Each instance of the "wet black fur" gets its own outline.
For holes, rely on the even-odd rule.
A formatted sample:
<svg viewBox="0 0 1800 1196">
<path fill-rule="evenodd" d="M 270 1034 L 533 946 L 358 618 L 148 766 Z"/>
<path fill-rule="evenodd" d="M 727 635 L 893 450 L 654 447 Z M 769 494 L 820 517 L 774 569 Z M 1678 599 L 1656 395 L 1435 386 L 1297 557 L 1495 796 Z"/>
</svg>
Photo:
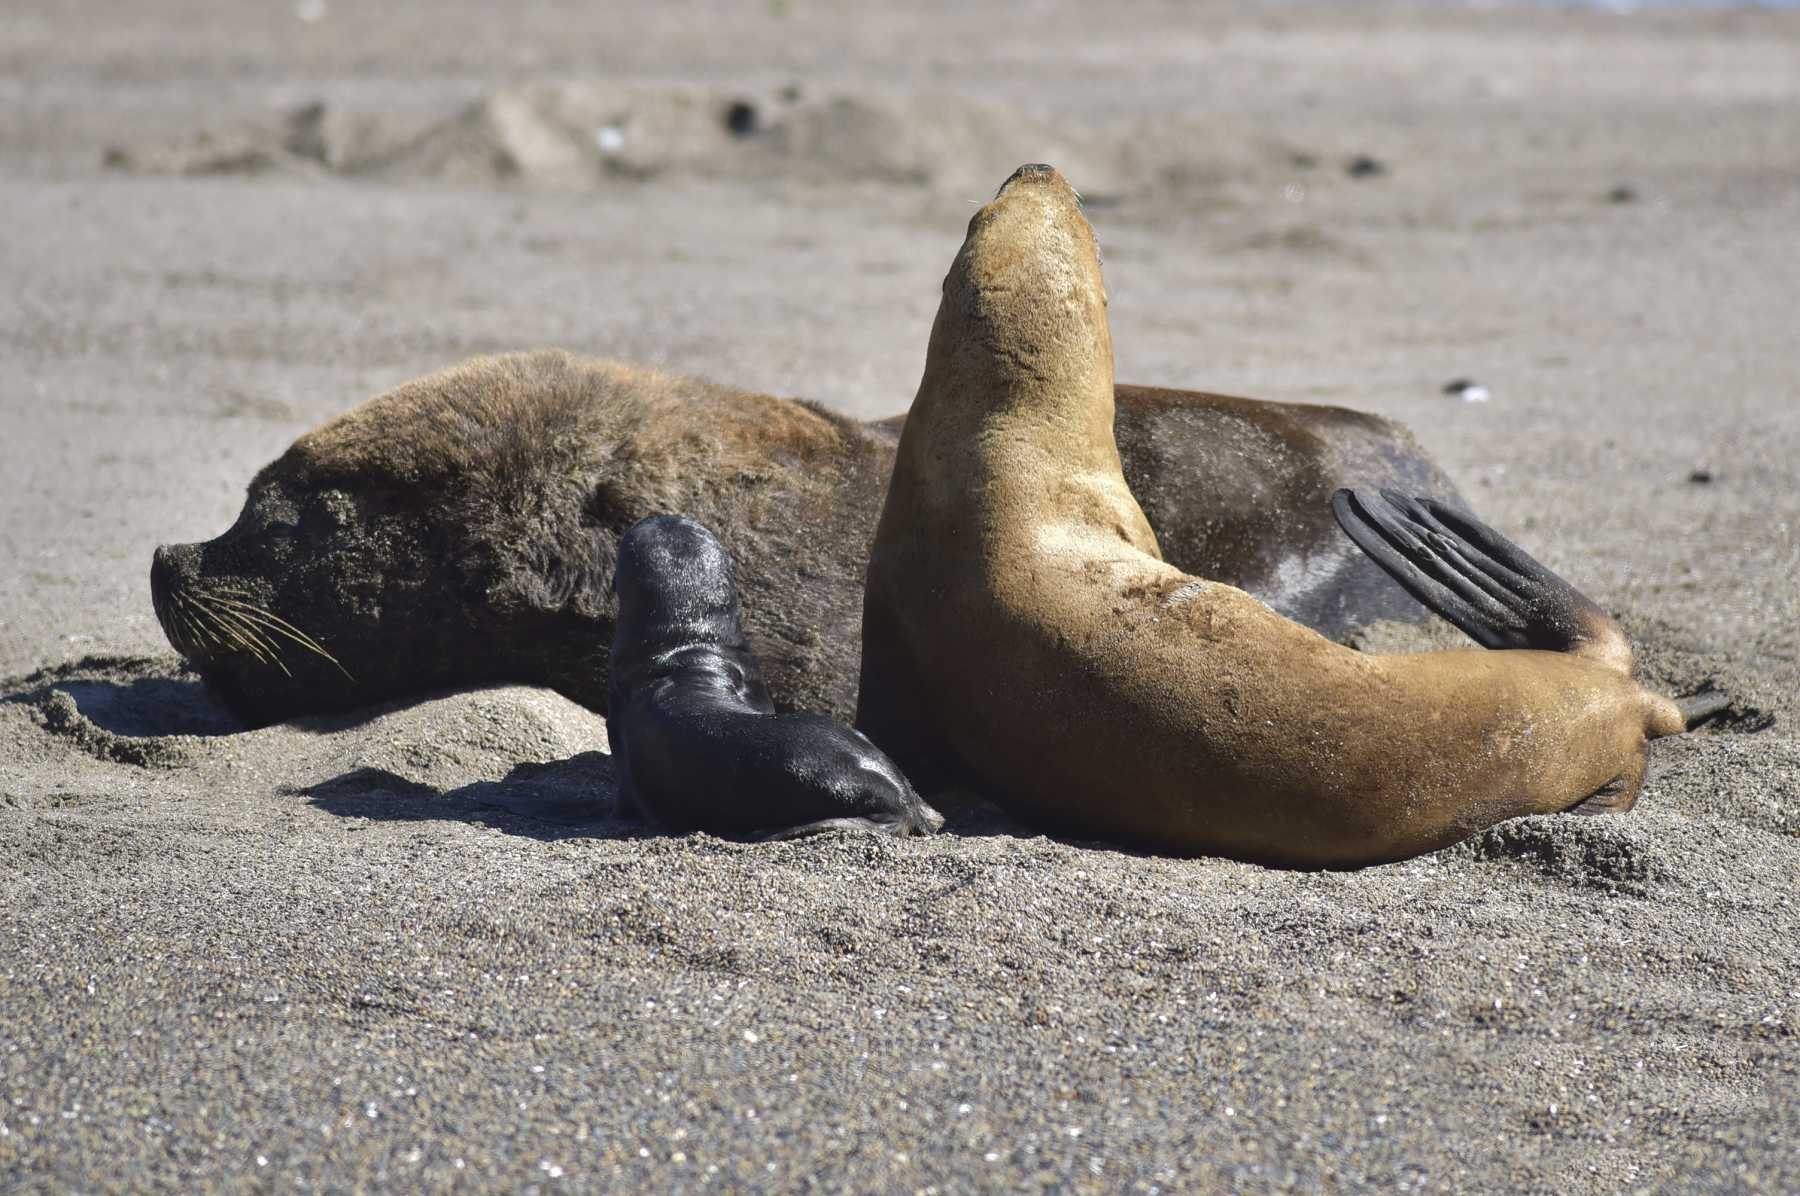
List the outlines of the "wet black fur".
<svg viewBox="0 0 1800 1196">
<path fill-rule="evenodd" d="M 942 820 L 921 801 L 897 766 L 860 733 L 819 714 L 777 714 L 741 626 L 730 558 L 716 537 L 698 522 L 668 514 L 641 520 L 619 541 L 614 582 L 618 613 L 611 652 L 607 723 L 612 755 L 620 777 L 622 802 L 668 830 L 727 834 L 796 833 L 850 825 L 902 835 L 935 830 Z"/>
</svg>

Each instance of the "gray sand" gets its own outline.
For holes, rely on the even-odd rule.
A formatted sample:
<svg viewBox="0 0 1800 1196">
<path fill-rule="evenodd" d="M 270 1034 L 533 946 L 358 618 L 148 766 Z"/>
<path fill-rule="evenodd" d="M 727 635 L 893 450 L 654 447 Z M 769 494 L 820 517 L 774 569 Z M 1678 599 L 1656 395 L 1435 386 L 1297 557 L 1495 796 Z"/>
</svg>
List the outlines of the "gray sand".
<svg viewBox="0 0 1800 1196">
<path fill-rule="evenodd" d="M 775 1189 L 1655 1191 L 1800 1189 L 1800 910 L 1800 354 L 1793 321 L 1800 214 L 1800 18 L 1783 14 L 1594 15 L 1139 9 L 1098 22 L 1091 6 L 1051 5 L 1018 20 L 961 4 L 855 19 L 796 3 L 606 16 L 594 5 L 486 6 L 121 6 L 43 1 L 0 15 L 0 354 L 0 555 L 0 1048 L 0 1191 Z M 612 817 L 603 719 L 547 691 L 503 687 L 254 731 L 239 730 L 168 651 L 144 580 L 155 543 L 212 537 L 232 521 L 248 477 L 303 430 L 388 385 L 477 352 L 557 343 L 885 415 L 911 397 L 940 280 L 975 202 L 1023 160 L 1058 161 L 1096 202 L 1122 379 L 1352 405 L 1408 420 L 1486 515 L 1627 620 L 1647 678 L 1673 692 L 1714 682 L 1735 696 L 1729 719 L 1655 751 L 1651 785 L 1629 817 L 1523 819 L 1432 857 L 1356 873 L 1292 873 L 1051 840 L 992 815 L 904 844 L 846 836 L 761 846 L 654 835 Z M 1390 629 L 1367 646 L 1411 651 L 1455 636 Z M 756 103 L 756 137 L 720 132 L 725 104 Z M 1458 376 L 1489 388 L 1485 404 L 1441 393 Z"/>
</svg>

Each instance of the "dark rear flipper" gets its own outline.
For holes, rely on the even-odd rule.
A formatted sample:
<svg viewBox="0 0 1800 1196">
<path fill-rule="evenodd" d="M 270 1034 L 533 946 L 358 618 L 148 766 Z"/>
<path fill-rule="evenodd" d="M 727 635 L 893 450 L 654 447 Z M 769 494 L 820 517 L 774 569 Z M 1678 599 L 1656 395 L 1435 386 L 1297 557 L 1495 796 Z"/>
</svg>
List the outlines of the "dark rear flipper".
<svg viewBox="0 0 1800 1196">
<path fill-rule="evenodd" d="M 1577 653 L 1629 671 L 1631 650 L 1620 628 L 1604 610 L 1497 531 L 1468 514 L 1431 499 L 1409 497 L 1395 492 L 1340 489 L 1331 498 L 1333 512 L 1341 527 L 1357 545 L 1420 602 L 1488 649 L 1526 648 Z"/>
</svg>

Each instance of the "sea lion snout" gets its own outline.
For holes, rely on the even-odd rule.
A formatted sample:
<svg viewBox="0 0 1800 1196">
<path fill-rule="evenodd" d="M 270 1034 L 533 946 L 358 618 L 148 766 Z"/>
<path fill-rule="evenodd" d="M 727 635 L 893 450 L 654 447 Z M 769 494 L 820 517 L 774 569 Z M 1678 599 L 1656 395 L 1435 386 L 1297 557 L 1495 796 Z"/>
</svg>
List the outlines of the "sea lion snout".
<svg viewBox="0 0 1800 1196">
<path fill-rule="evenodd" d="M 158 545 L 153 554 L 151 577 L 153 587 L 168 587 L 180 584 L 193 575 L 198 566 L 200 545 L 188 544 Z"/>
<path fill-rule="evenodd" d="M 154 550 L 150 578 L 153 597 L 159 600 L 169 595 L 176 582 L 179 555 L 185 551 L 191 558 L 193 549 L 191 545 L 160 545 Z"/>
<path fill-rule="evenodd" d="M 1098 254 L 1093 230 L 1081 211 L 1080 195 L 1054 167 L 1037 163 L 1020 167 L 971 219 L 967 244 L 952 267 L 952 278 L 960 268 L 978 274 L 983 285 L 1002 287 L 1008 291 L 1037 293 L 1034 282 L 1048 274 L 1063 277 L 1066 285 L 1043 290 L 1044 296 L 1067 288 L 1068 281 L 1087 274 L 1099 286 Z"/>
<path fill-rule="evenodd" d="M 154 610 L 166 637 L 182 656 L 193 656 L 197 649 L 193 636 L 188 633 L 187 620 L 176 617 L 174 608 L 180 600 L 179 596 L 191 586 L 198 569 L 198 546 L 191 544 L 160 545 L 154 550 L 149 579 Z"/>
<path fill-rule="evenodd" d="M 1023 183 L 1037 183 L 1060 182 L 1065 187 L 1069 186 L 1054 166 L 1043 163 L 1029 163 L 1020 166 L 1007 179 L 996 192 L 996 198 L 1000 197 L 1016 184 Z"/>
<path fill-rule="evenodd" d="M 239 715 L 255 722 L 269 722 L 283 713 L 279 705 L 268 704 L 262 697 L 263 678 L 278 677 L 303 697 L 330 695 L 338 700 L 355 691 L 357 683 L 349 668 L 317 639 L 270 607 L 268 591 L 253 578 L 222 570 L 214 543 L 162 545 L 153 552 L 150 580 L 154 611 L 169 643 L 190 664 L 204 671 L 210 684 Z"/>
</svg>

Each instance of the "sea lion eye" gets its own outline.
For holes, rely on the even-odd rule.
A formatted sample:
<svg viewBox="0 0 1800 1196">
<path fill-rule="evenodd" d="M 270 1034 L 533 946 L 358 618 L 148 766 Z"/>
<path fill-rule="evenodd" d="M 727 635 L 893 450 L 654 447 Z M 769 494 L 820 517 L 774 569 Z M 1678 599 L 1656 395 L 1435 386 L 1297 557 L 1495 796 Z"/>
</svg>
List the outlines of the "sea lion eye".
<svg viewBox="0 0 1800 1196">
<path fill-rule="evenodd" d="M 333 528 L 341 527 L 356 515 L 357 507 L 355 500 L 346 491 L 333 489 L 321 492 L 313 502 L 309 504 L 309 514 L 315 513 L 324 523 Z"/>
</svg>

